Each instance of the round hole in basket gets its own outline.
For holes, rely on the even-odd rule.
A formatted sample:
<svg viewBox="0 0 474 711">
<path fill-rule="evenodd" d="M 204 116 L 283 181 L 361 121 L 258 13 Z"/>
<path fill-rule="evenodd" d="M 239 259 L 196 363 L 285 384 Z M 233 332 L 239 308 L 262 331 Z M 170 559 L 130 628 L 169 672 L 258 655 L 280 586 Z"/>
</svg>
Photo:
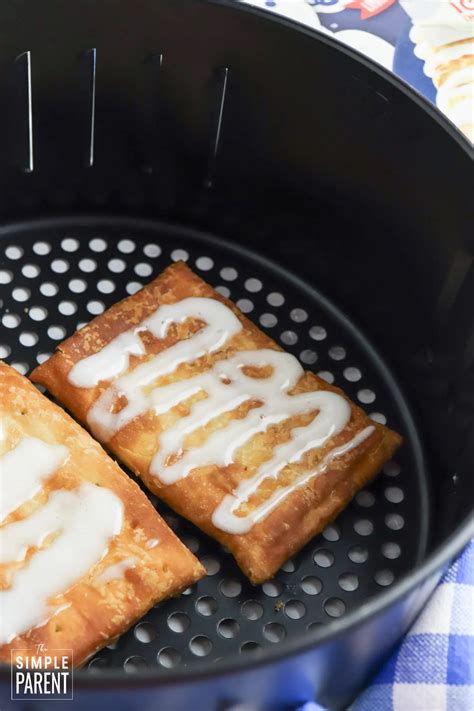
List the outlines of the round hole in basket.
<svg viewBox="0 0 474 711">
<path fill-rule="evenodd" d="M 135 230 L 133 220 L 118 225 L 98 218 L 90 231 L 77 230 L 73 222 L 58 220 L 13 230 L 0 244 L 6 266 L 2 269 L 0 283 L 8 340 L 0 342 L 0 355 L 24 373 L 45 360 L 65 336 L 160 273 L 170 262 L 182 259 L 189 262 L 211 285 L 223 287 L 253 320 L 302 361 L 303 366 L 342 388 L 370 412 L 383 412 L 392 427 L 402 433 L 406 443 L 397 456 L 333 523 L 281 568 L 274 578 L 259 587 L 250 585 L 228 552 L 153 498 L 153 502 L 180 538 L 196 552 L 206 568 L 207 576 L 177 597 L 158 604 L 115 644 L 103 649 L 89 665 L 90 674 L 113 668 L 125 668 L 130 676 L 151 668 L 157 672 L 240 654 L 259 655 L 264 647 L 271 647 L 343 616 L 397 581 L 422 558 L 426 542 L 420 532 L 427 529 L 419 514 L 426 510 L 426 481 L 416 462 L 417 434 L 396 404 L 391 384 L 385 380 L 383 367 L 361 345 L 362 334 L 356 340 L 313 290 L 306 289 L 239 249 L 188 231 L 168 230 L 166 225 L 152 224 Z M 35 278 L 39 287 L 31 288 Z"/>
</svg>

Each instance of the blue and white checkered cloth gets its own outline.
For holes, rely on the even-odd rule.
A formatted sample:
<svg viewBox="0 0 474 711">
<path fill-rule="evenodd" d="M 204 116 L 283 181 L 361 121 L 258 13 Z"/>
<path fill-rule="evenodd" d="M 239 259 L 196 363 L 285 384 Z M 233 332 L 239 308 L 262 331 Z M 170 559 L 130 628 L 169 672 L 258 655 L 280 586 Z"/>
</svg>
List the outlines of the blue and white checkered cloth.
<svg viewBox="0 0 474 711">
<path fill-rule="evenodd" d="M 474 540 L 467 547 L 445 575 L 423 611 L 389 660 L 368 687 L 350 707 L 350 711 L 472 711 L 474 707 Z M 304 711 L 324 711 L 317 704 L 309 703 L 303 706 Z"/>
<path fill-rule="evenodd" d="M 474 707 L 474 542 L 471 543 L 447 572 L 425 608 L 398 648 L 373 682 L 352 706 L 351 711 L 472 711 Z"/>
<path fill-rule="evenodd" d="M 472 542 L 449 570 L 435 591 L 427 606 L 383 669 L 351 707 L 351 711 L 474 711 L 474 542 Z M 369 20 L 354 9 L 345 9 L 350 0 L 240 0 L 247 3 L 289 17 L 350 44 L 388 68 L 393 69 L 395 43 L 406 42 L 403 35 L 410 21 L 398 3 L 387 3 L 383 12 L 374 12 Z M 425 93 L 426 77 L 419 71 L 420 85 L 413 81 L 417 75 L 412 65 L 412 75 L 406 77 L 421 93 Z M 316 704 L 309 702 L 297 711 L 324 711 Z M 444 0 L 431 0 L 441 4 Z M 411 65 L 416 60 L 411 56 Z"/>
</svg>

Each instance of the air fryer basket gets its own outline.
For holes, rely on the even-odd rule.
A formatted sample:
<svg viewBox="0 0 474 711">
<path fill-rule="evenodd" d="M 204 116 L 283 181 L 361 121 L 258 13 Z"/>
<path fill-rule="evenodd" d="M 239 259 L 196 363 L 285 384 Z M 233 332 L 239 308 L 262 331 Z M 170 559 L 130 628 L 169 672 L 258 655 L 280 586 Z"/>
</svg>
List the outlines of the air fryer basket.
<svg viewBox="0 0 474 711">
<path fill-rule="evenodd" d="M 229 708 L 244 701 L 273 709 L 315 698 L 335 709 L 347 704 L 415 618 L 447 563 L 468 539 L 471 506 L 473 379 L 473 271 L 469 205 L 472 165 L 464 140 L 407 88 L 355 54 L 322 37 L 252 10 L 195 0 L 77 1 L 71 5 L 52 0 L 17 0 L 0 7 L 0 219 L 1 357 L 26 374 L 82 323 L 140 287 L 173 260 L 184 259 L 308 367 L 340 385 L 374 417 L 400 431 L 406 441 L 395 461 L 334 522 L 264 586 L 251 587 L 226 551 L 154 500 L 172 527 L 205 564 L 209 575 L 178 598 L 161 604 L 74 677 L 77 707 Z M 9 675 L 2 671 L 2 696 L 9 697 Z"/>
</svg>

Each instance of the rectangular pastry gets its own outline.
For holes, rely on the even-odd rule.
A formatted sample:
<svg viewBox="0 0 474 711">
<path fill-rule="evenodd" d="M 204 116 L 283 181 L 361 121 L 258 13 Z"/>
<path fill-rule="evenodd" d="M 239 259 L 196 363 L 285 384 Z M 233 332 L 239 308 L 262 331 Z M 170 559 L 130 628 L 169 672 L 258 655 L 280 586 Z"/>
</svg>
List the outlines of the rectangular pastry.
<svg viewBox="0 0 474 711">
<path fill-rule="evenodd" d="M 45 655 L 56 650 L 71 650 L 70 664 L 77 666 L 122 633 L 159 601 L 180 592 L 201 577 L 204 571 L 200 563 L 176 537 L 140 489 L 103 450 L 91 436 L 14 369 L 0 362 L 0 619 L 0 661 L 10 663 L 12 655 L 30 649 L 35 655 L 41 644 Z"/>
<path fill-rule="evenodd" d="M 284 351 L 183 263 L 174 263 L 138 293 L 116 304 L 61 344 L 51 358 L 35 370 L 32 377 L 61 401 L 155 493 L 177 511 L 228 548 L 253 584 L 270 578 L 280 565 L 323 528 L 377 472 L 401 442 L 399 435 L 372 421 L 339 390 L 302 368 L 296 358 Z"/>
</svg>

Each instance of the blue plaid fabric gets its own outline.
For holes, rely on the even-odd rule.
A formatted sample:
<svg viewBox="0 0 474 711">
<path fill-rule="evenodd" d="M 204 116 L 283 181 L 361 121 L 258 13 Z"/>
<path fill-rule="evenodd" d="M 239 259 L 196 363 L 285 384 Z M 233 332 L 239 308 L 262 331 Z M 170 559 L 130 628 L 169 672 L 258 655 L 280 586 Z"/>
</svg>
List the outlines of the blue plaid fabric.
<svg viewBox="0 0 474 711">
<path fill-rule="evenodd" d="M 474 542 L 471 542 L 443 578 L 426 607 L 395 652 L 374 680 L 351 707 L 351 711 L 471 711 L 474 707 Z"/>
<path fill-rule="evenodd" d="M 391 657 L 372 682 L 352 705 L 349 711 L 472 711 L 474 707 L 474 541 L 472 541 L 444 576 L 425 608 Z M 325 711 L 320 705 L 309 702 L 297 711 Z"/>
<path fill-rule="evenodd" d="M 474 711 L 474 545 L 473 541 L 447 572 L 425 609 L 391 658 L 372 683 L 352 706 L 350 711 Z M 353 46 L 394 71 L 400 71 L 402 65 L 394 63 L 393 51 L 397 45 L 400 50 L 409 45 L 406 36 L 411 22 L 399 3 L 386 3 L 384 11 L 371 13 L 364 18 L 359 10 L 345 8 L 350 0 L 240 0 L 249 4 L 275 12 L 298 21 L 347 42 L 348 30 L 353 37 L 369 39 L 369 32 L 374 41 Z M 413 54 L 412 46 L 405 59 L 404 72 L 400 74 L 429 99 L 434 100 L 434 87 L 424 74 L 420 63 Z M 309 702 L 297 711 L 324 711 L 316 704 Z M 366 7 L 374 9 L 383 5 L 366 1 Z M 444 0 L 431 0 L 440 3 Z"/>
</svg>

